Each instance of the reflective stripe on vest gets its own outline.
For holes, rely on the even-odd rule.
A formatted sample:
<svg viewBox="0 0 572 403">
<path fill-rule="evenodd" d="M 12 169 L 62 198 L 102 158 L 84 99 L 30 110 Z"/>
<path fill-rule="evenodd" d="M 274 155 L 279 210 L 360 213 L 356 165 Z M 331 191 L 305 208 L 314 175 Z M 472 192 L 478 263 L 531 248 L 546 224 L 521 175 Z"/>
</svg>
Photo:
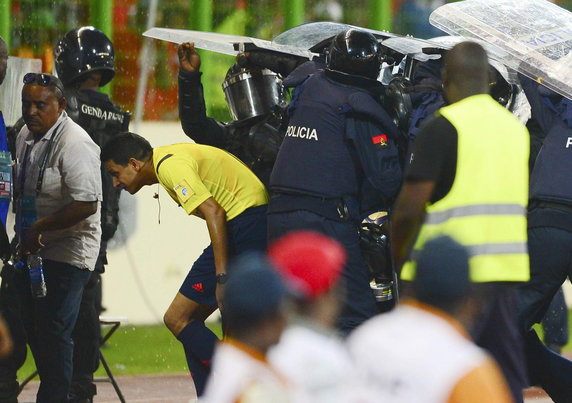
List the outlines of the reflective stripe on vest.
<svg viewBox="0 0 572 403">
<path fill-rule="evenodd" d="M 449 235 L 468 248 L 470 256 L 471 280 L 477 282 L 506 281 L 527 281 L 529 277 L 529 264 L 527 251 L 526 208 L 528 197 L 528 167 L 529 141 L 527 129 L 506 110 L 499 105 L 489 95 L 476 95 L 441 109 L 440 113 L 457 129 L 458 138 L 456 175 L 450 191 L 444 198 L 427 207 L 427 215 L 411 254 L 411 260 L 404 265 L 401 276 L 405 280 L 413 279 L 415 271 L 415 260 L 426 241 L 440 235 Z"/>
</svg>

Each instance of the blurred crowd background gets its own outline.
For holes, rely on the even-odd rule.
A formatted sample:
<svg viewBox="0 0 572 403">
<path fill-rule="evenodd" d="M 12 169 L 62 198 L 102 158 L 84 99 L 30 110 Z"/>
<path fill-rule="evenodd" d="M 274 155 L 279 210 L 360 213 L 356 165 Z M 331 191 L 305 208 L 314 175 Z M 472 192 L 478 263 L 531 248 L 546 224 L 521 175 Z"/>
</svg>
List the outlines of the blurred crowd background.
<svg viewBox="0 0 572 403">
<path fill-rule="evenodd" d="M 115 44 L 117 76 L 106 90 L 118 104 L 133 111 L 142 63 L 149 63 L 149 72 L 145 96 L 144 120 L 178 120 L 177 97 L 177 58 L 175 45 L 166 42 L 151 40 L 151 50 L 145 61 L 141 59 L 144 38 L 141 34 L 150 26 L 207 31 L 249 36 L 269 40 L 285 30 L 305 22 L 332 21 L 425 38 L 438 36 L 443 33 L 429 25 L 428 18 L 432 10 L 449 1 L 439 0 L 234 0 L 226 1 L 204 0 L 0 0 L 0 35 L 8 41 L 10 55 L 43 60 L 43 71 L 53 71 L 52 46 L 63 34 L 77 26 L 92 25 L 106 33 Z M 232 63 L 232 57 L 203 51 L 203 79 L 210 116 L 225 121 L 230 120 L 220 86 L 227 69 Z M 555 1 L 566 9 L 572 9 L 572 0 Z"/>
</svg>

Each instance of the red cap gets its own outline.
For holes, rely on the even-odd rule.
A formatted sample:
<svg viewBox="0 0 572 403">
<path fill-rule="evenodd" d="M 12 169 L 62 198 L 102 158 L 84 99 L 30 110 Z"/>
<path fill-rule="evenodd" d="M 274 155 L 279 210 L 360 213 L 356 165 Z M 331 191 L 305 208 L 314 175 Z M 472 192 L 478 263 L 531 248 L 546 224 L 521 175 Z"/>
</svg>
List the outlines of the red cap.
<svg viewBox="0 0 572 403">
<path fill-rule="evenodd" d="M 339 277 L 346 260 L 346 254 L 344 248 L 336 241 L 320 233 L 311 231 L 296 231 L 288 234 L 279 239 L 270 246 L 268 253 L 270 259 L 289 283 L 306 297 L 312 299 L 330 290 L 337 281 Z"/>
</svg>

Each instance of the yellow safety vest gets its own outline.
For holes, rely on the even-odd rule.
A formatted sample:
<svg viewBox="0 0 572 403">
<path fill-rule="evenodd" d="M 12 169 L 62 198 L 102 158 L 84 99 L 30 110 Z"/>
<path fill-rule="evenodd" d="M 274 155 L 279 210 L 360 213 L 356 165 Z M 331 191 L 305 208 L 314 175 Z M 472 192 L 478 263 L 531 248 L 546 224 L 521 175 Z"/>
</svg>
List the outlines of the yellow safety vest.
<svg viewBox="0 0 572 403">
<path fill-rule="evenodd" d="M 482 94 L 469 97 L 441 109 L 439 113 L 455 127 L 458 137 L 456 176 L 449 193 L 442 199 L 427 207 L 427 216 L 416 241 L 409 261 L 405 264 L 401 274 L 401 279 L 412 280 L 415 274 L 415 258 L 428 240 L 441 235 L 449 235 L 469 249 L 471 280 L 475 282 L 518 281 L 527 281 L 530 275 L 527 247 L 527 232 L 526 209 L 528 197 L 528 172 L 529 136 L 526 128 L 508 111 L 502 107 L 488 95 Z"/>
</svg>

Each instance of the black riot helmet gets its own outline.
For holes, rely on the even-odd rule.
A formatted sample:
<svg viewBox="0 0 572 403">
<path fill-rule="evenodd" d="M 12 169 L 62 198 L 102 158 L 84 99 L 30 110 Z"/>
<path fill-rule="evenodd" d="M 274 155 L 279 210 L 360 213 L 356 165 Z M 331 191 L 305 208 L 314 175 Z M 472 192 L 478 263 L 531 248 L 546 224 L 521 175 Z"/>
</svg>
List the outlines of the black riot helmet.
<svg viewBox="0 0 572 403">
<path fill-rule="evenodd" d="M 88 73 L 98 71 L 102 72 L 102 78 L 100 86 L 107 84 L 115 76 L 114 63 L 114 48 L 112 43 L 104 33 L 97 29 L 91 26 L 87 26 L 74 29 L 68 32 L 58 43 L 54 49 L 55 66 L 58 76 L 66 86 L 81 80 L 84 75 Z"/>
<path fill-rule="evenodd" d="M 381 68 L 381 46 L 373 34 L 352 28 L 335 36 L 330 46 L 326 61 L 328 70 L 344 73 L 349 75 L 363 77 L 375 80 L 378 76 Z"/>
</svg>

